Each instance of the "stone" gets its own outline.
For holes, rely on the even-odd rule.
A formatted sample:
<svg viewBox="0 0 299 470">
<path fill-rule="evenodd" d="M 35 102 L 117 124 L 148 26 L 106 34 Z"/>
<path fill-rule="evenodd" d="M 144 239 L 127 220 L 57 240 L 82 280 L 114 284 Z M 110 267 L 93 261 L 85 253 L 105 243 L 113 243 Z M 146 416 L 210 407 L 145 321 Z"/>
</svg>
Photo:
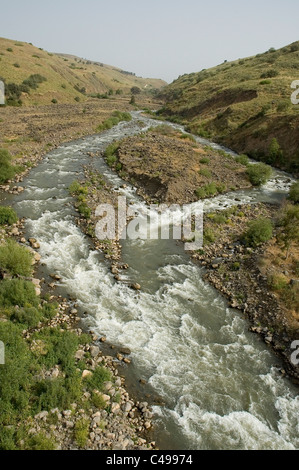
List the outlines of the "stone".
<svg viewBox="0 0 299 470">
<path fill-rule="evenodd" d="M 79 360 L 81 360 L 85 355 L 85 351 L 83 350 L 78 350 L 75 354 L 75 358 Z"/>
<path fill-rule="evenodd" d="M 100 352 L 100 348 L 97 346 L 91 346 L 90 351 L 90 353 L 92 357 L 96 357 L 99 353 Z"/>
<path fill-rule="evenodd" d="M 84 370 L 82 373 L 82 378 L 85 378 L 92 375 L 92 372 L 88 370 Z"/>
<path fill-rule="evenodd" d="M 119 413 L 120 409 L 120 407 L 119 403 L 113 402 L 111 405 L 111 413 L 115 414 Z"/>
<path fill-rule="evenodd" d="M 127 355 L 131 354 L 131 350 L 128 348 L 123 347 L 123 348 L 120 349 L 120 353 L 123 354 Z"/>
<path fill-rule="evenodd" d="M 35 419 L 45 420 L 46 419 L 48 415 L 48 411 L 43 411 L 41 412 L 36 415 L 35 414 Z"/>
<path fill-rule="evenodd" d="M 134 284 L 130 284 L 132 285 L 130 286 L 132 289 L 137 291 L 141 289 L 141 288 L 140 284 L 136 283 L 132 283 Z"/>
<path fill-rule="evenodd" d="M 129 413 L 132 409 L 132 404 L 130 402 L 126 402 L 123 406 L 122 404 L 122 411 L 127 412 L 125 413 Z"/>
</svg>

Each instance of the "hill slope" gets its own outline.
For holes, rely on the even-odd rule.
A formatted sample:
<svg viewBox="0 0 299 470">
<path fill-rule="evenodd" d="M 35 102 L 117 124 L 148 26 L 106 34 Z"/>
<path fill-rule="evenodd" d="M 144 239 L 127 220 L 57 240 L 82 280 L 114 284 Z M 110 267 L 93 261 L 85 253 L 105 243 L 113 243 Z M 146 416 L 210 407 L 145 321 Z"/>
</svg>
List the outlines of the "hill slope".
<svg viewBox="0 0 299 470">
<path fill-rule="evenodd" d="M 38 83 L 36 88 L 24 87 L 20 96 L 14 96 L 16 104 L 20 98 L 24 105 L 38 105 L 50 104 L 53 99 L 59 103 L 72 103 L 76 100 L 84 100 L 90 95 L 119 94 L 129 94 L 132 87 L 137 87 L 147 93 L 165 86 L 167 82 L 157 79 L 146 79 L 137 77 L 133 74 L 111 66 L 64 54 L 53 54 L 23 42 L 0 38 L 0 77 L 7 83 L 20 85 L 32 75 L 37 75 L 47 79 Z M 15 90 L 11 85 L 12 95 Z"/>
<path fill-rule="evenodd" d="M 299 80 L 299 41 L 279 50 L 271 49 L 263 54 L 231 62 L 226 62 L 210 69 L 195 73 L 183 75 L 162 90 L 160 97 L 166 100 L 166 106 L 159 112 L 164 116 L 182 123 L 188 126 L 189 130 L 204 137 L 212 138 L 240 152 L 244 152 L 255 158 L 260 159 L 279 167 L 298 174 L 299 170 L 299 105 L 291 104 L 291 83 L 295 80 Z M 277 148 L 271 151 L 271 143 L 275 137 L 282 151 Z"/>
</svg>

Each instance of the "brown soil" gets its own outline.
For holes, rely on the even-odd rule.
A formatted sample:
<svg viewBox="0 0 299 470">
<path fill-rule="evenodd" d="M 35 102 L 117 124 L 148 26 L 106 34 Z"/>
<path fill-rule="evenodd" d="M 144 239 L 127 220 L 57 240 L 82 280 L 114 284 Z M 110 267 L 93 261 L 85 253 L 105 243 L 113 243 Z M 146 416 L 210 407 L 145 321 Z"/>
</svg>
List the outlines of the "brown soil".
<svg viewBox="0 0 299 470">
<path fill-rule="evenodd" d="M 7 148 L 15 158 L 15 163 L 22 165 L 34 165 L 40 159 L 42 155 L 61 144 L 84 136 L 91 135 L 96 133 L 96 129 L 105 119 L 109 118 L 114 110 L 126 111 L 135 109 L 129 105 L 128 99 L 109 99 L 105 100 L 91 100 L 83 103 L 73 104 L 60 104 L 45 106 L 35 106 L 15 108 L 16 107 L 0 107 L 0 148 Z M 147 100 L 140 104 L 150 108 L 157 105 Z"/>
<path fill-rule="evenodd" d="M 156 202 L 184 204 L 198 200 L 196 193 L 197 189 L 213 182 L 224 192 L 234 189 L 247 188 L 251 186 L 245 174 L 245 167 L 234 160 L 223 156 L 187 139 L 182 140 L 181 135 L 175 132 L 171 135 L 161 135 L 158 130 L 153 130 L 142 136 L 129 137 L 121 141 L 117 154 L 118 161 L 122 166 L 121 176 L 138 187 L 140 193 L 146 198 Z M 203 169 L 211 173 L 208 175 L 199 174 Z M 200 162 L 205 157 L 210 161 L 206 164 Z"/>
</svg>

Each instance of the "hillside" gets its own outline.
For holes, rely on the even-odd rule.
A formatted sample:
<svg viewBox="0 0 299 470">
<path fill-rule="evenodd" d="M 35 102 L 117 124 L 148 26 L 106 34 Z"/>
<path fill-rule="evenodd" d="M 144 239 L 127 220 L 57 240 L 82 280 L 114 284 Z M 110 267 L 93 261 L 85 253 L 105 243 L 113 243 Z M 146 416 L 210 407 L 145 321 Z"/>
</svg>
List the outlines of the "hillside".
<svg viewBox="0 0 299 470">
<path fill-rule="evenodd" d="M 299 79 L 299 41 L 279 50 L 271 49 L 265 53 L 231 62 L 225 62 L 215 67 L 196 73 L 188 74 L 181 76 L 171 84 L 163 89 L 159 96 L 167 102 L 160 114 L 175 121 L 185 124 L 189 130 L 204 137 L 211 138 L 235 150 L 297 174 L 299 170 L 299 105 L 291 104 L 292 82 Z M 280 148 L 272 141 L 275 137 Z"/>
<path fill-rule="evenodd" d="M 124 94 L 130 94 L 131 87 L 137 87 L 143 92 L 150 95 L 153 91 L 167 85 L 163 80 L 155 79 L 147 79 L 136 77 L 133 73 L 125 71 L 115 67 L 65 54 L 55 54 L 45 51 L 27 43 L 0 38 L 0 77 L 6 84 L 6 97 L 9 104 L 18 104 L 19 100 L 25 105 L 42 105 L 51 104 L 52 100 L 56 103 L 72 103 L 76 101 L 83 101 L 92 96 L 100 98 L 117 95 L 119 97 Z"/>
</svg>

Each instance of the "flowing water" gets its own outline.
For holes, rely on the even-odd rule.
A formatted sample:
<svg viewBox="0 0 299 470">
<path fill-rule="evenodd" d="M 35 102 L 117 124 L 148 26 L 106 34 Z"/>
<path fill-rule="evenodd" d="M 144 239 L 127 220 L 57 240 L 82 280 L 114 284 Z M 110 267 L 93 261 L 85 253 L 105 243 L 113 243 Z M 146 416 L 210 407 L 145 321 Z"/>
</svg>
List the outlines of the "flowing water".
<svg viewBox="0 0 299 470">
<path fill-rule="evenodd" d="M 166 406 L 154 406 L 157 425 L 157 442 L 163 449 L 299 449 L 299 399 L 295 387 L 278 373 L 279 361 L 256 335 L 248 331 L 248 324 L 238 311 L 231 309 L 221 295 L 203 280 L 203 271 L 191 262 L 181 243 L 171 240 L 122 240 L 123 260 L 131 266 L 122 276 L 129 281 L 141 283 L 142 290 L 136 293 L 126 284 L 115 281 L 103 256 L 92 249 L 88 240 L 75 224 L 73 204 L 67 188 L 72 181 L 82 176 L 82 165 L 89 163 L 102 172 L 120 193 L 136 204 L 137 210 L 145 209 L 145 205 L 137 196 L 134 188 L 121 189 L 123 182 L 109 169 L 101 158 L 90 158 L 87 153 L 102 150 L 113 140 L 136 133 L 158 123 L 133 112 L 133 122 L 122 123 L 109 131 L 64 145 L 49 153 L 24 181 L 25 192 L 6 201 L 13 204 L 19 215 L 27 218 L 26 235 L 36 237 L 41 245 L 40 252 L 47 271 L 61 275 L 63 288 L 69 295 L 75 297 L 83 311 L 87 312 L 86 325 L 106 336 L 110 343 L 130 347 L 134 374 L 147 380 L 164 401 Z M 263 188 L 222 195 L 205 202 L 205 211 L 220 209 L 236 204 L 277 201 L 284 197 L 290 184 L 290 177 L 280 172 L 276 172 L 271 181 Z"/>
</svg>

